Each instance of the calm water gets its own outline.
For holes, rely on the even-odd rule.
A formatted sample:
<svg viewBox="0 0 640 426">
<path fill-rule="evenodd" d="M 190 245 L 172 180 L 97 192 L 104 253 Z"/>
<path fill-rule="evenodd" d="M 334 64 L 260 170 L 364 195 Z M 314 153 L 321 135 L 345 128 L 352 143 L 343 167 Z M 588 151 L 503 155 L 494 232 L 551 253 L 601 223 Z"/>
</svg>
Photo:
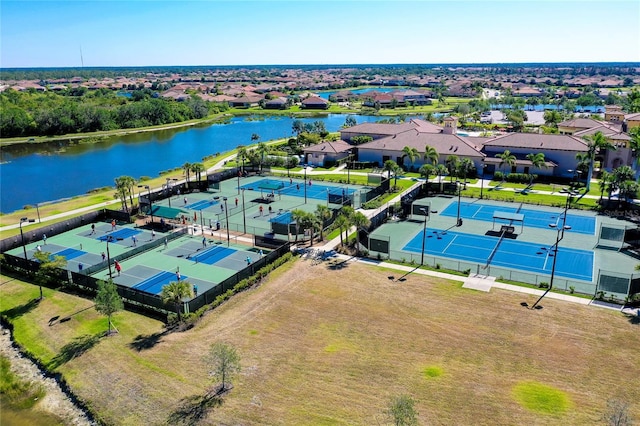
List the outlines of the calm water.
<svg viewBox="0 0 640 426">
<path fill-rule="evenodd" d="M 114 138 L 97 144 L 69 145 L 58 143 L 10 147 L 0 150 L 0 212 L 10 212 L 26 206 L 83 194 L 92 189 L 114 185 L 114 178 L 125 175 L 137 178 L 142 176 L 157 177 L 159 172 L 179 167 L 186 162 L 199 162 L 206 156 L 233 149 L 240 145 L 251 145 L 251 135 L 255 133 L 264 141 L 292 136 L 293 117 L 276 117 L 258 121 L 252 121 L 234 117 L 229 124 L 218 124 L 205 127 L 151 132 Z M 327 131 L 336 131 L 342 127 L 348 115 L 344 114 L 334 114 L 326 117 L 300 119 L 304 122 L 324 121 Z M 355 116 L 357 123 L 378 121 L 382 117 L 368 116 Z"/>
<path fill-rule="evenodd" d="M 342 89 L 339 91 L 349 91 L 355 94 L 361 94 L 366 93 L 371 91 L 375 91 L 381 93 L 387 93 L 392 91 L 403 90 L 407 89 L 403 87 L 379 87 L 377 88 L 351 89 Z M 328 99 L 332 95 L 339 92 L 334 90 L 335 91 L 326 91 L 318 93 L 321 98 Z"/>
</svg>

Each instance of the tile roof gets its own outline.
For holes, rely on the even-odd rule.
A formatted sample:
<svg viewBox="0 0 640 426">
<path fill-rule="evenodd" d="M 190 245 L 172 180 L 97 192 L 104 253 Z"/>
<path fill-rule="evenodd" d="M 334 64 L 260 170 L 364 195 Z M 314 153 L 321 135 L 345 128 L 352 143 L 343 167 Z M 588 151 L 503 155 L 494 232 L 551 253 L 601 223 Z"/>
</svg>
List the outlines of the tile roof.
<svg viewBox="0 0 640 426">
<path fill-rule="evenodd" d="M 421 153 L 425 153 L 425 146 L 434 147 L 440 156 L 456 155 L 462 157 L 484 157 L 484 154 L 480 152 L 481 147 L 462 137 L 455 135 L 448 134 L 420 133 L 416 129 L 412 129 L 405 132 L 375 140 L 358 146 L 359 149 L 370 149 L 400 151 L 406 146 L 415 148 Z"/>
<path fill-rule="evenodd" d="M 317 144 L 304 149 L 304 153 L 338 153 L 345 152 L 354 147 L 341 139 L 337 141 L 329 141 Z"/>
<path fill-rule="evenodd" d="M 584 128 L 586 129 L 602 125 L 604 123 L 588 118 L 576 118 L 558 123 L 558 127 L 565 127 Z"/>
<path fill-rule="evenodd" d="M 530 149 L 533 151 L 542 151 L 553 150 L 566 151 L 587 152 L 587 143 L 578 137 L 568 135 L 546 134 L 524 133 L 510 133 L 508 134 L 499 136 L 489 140 L 484 143 L 484 147 L 517 148 Z"/>
<path fill-rule="evenodd" d="M 358 125 L 343 129 L 341 131 L 350 133 L 371 134 L 392 135 L 416 128 L 416 124 L 412 121 L 398 124 L 378 123 L 363 123 Z"/>
</svg>

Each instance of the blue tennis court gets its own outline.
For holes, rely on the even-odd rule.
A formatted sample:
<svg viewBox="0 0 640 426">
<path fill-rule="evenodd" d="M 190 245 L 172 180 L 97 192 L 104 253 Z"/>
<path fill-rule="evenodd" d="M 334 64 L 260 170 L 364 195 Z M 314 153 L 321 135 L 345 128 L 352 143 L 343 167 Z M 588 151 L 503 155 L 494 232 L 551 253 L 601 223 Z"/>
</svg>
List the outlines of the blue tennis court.
<svg viewBox="0 0 640 426">
<path fill-rule="evenodd" d="M 460 204 L 460 217 L 467 219 L 471 219 L 490 222 L 494 221 L 493 216 L 495 212 L 519 213 L 524 215 L 524 226 L 528 227 L 549 229 L 549 224 L 561 224 L 562 218 L 562 211 L 554 212 L 512 207 L 500 206 L 478 203 L 463 203 Z M 566 224 L 572 228 L 566 231 L 571 232 L 591 235 L 595 235 L 595 229 L 596 221 L 594 217 L 567 214 Z M 441 216 L 457 217 L 458 202 L 456 201 L 448 205 L 440 214 Z M 496 223 L 505 223 L 505 221 L 496 219 Z"/>
<path fill-rule="evenodd" d="M 130 237 L 141 233 L 141 231 L 135 229 L 127 228 L 124 228 L 117 230 L 108 234 L 96 238 L 101 241 L 107 241 L 110 237 L 112 241 L 123 240 Z"/>
<path fill-rule="evenodd" d="M 269 192 L 273 191 L 275 194 L 301 197 L 305 197 L 305 189 L 307 198 L 309 198 L 326 201 L 329 194 L 336 195 L 349 196 L 357 191 L 356 190 L 341 186 L 330 186 L 312 182 L 312 184 L 301 182 L 297 182 L 289 183 L 289 181 L 282 181 L 271 179 L 261 179 L 259 181 L 241 186 L 241 189 L 254 190 L 261 191 L 265 190 Z M 275 188 L 280 185 L 279 189 Z"/>
<path fill-rule="evenodd" d="M 87 254 L 87 252 L 71 248 L 67 248 L 63 250 L 55 253 L 54 253 L 49 257 L 53 260 L 53 256 L 62 256 L 66 258 L 68 260 L 79 257 L 85 254 Z"/>
<path fill-rule="evenodd" d="M 160 294 L 163 287 L 171 282 L 176 280 L 176 274 L 174 273 L 164 271 L 137 284 L 132 288 L 150 293 L 156 294 Z M 183 276 L 182 275 L 181 279 L 185 280 L 189 277 Z"/>
<path fill-rule="evenodd" d="M 196 262 L 204 263 L 210 265 L 212 265 L 230 255 L 236 252 L 236 250 L 230 248 L 219 246 L 215 246 L 195 255 L 190 257 L 190 259 Z"/>
<path fill-rule="evenodd" d="M 453 258 L 476 263 L 485 264 L 499 242 L 499 238 L 460 233 L 427 228 L 425 244 L 425 254 Z M 545 246 L 540 244 L 503 239 L 493 257 L 490 265 L 550 275 L 554 256 L 553 245 Z M 592 281 L 594 256 L 594 252 L 560 247 L 557 256 L 555 274 L 572 279 Z M 403 250 L 420 253 L 422 249 L 423 231 L 419 231 L 414 238 L 405 245 Z"/>
<path fill-rule="evenodd" d="M 218 204 L 218 201 L 212 200 L 201 200 L 194 203 L 185 206 L 185 208 L 193 210 L 197 210 L 199 211 L 215 205 Z"/>
</svg>

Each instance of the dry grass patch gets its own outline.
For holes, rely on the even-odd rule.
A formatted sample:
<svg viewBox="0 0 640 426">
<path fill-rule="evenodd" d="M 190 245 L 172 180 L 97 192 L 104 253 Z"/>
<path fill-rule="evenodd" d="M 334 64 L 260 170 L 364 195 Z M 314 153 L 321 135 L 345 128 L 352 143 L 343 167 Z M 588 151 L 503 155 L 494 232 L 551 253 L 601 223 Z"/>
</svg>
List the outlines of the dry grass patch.
<svg viewBox="0 0 640 426">
<path fill-rule="evenodd" d="M 350 263 L 339 271 L 301 260 L 278 270 L 264 285 L 235 297 L 208 315 L 194 328 L 186 332 L 162 335 L 150 349 L 136 350 L 130 346 L 136 336 L 162 332 L 160 327 L 130 320 L 131 331 L 105 340 L 64 366 L 64 373 L 72 376 L 72 384 L 110 424 L 164 424 L 186 399 L 204 395 L 211 383 L 204 357 L 212 343 L 221 340 L 234 346 L 241 357 L 242 371 L 234 382 L 235 388 L 203 419 L 202 424 L 379 424 L 391 397 L 405 393 L 414 397 L 421 424 L 585 424 L 598 422 L 610 396 L 625 395 L 632 404 L 631 413 L 640 419 L 640 389 L 623 377 L 640 377 L 640 329 L 617 312 L 548 300 L 541 311 L 529 311 L 520 306 L 520 301 L 534 302 L 527 296 L 500 290 L 484 293 L 459 288 L 459 283 L 411 274 L 402 284 L 388 279 L 389 272 L 367 265 Z M 514 388 L 521 382 L 535 382 L 563 392 L 571 402 L 563 411 L 543 412 L 526 409 L 514 398 Z M 61 339 L 44 325 L 38 332 L 51 340 Z"/>
</svg>

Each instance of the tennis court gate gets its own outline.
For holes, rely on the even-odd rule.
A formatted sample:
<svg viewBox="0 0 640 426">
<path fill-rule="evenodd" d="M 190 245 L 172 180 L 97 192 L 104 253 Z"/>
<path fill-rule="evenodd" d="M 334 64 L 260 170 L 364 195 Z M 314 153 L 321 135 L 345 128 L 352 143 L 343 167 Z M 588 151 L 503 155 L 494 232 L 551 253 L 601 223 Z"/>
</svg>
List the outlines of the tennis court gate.
<svg viewBox="0 0 640 426">
<path fill-rule="evenodd" d="M 636 249 L 640 248 L 640 228 L 636 227 L 622 226 L 618 226 L 607 224 L 601 224 L 598 234 L 598 241 L 595 247 L 613 249 L 619 251 L 626 249 Z"/>
</svg>

